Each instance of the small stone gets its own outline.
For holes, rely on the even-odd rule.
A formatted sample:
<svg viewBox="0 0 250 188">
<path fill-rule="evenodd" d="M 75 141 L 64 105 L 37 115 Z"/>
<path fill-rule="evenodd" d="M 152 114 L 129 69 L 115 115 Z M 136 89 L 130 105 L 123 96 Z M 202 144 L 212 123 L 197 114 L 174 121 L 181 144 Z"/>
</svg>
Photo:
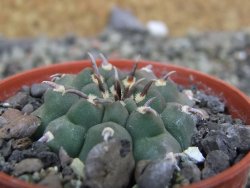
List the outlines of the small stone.
<svg viewBox="0 0 250 188">
<path fill-rule="evenodd" d="M 27 104 L 22 108 L 22 112 L 26 114 L 29 114 L 34 111 L 34 108 L 32 104 Z"/>
<path fill-rule="evenodd" d="M 29 96 L 27 93 L 23 92 L 18 92 L 18 93 L 6 100 L 6 102 L 13 106 L 14 107 L 22 108 L 25 104 L 27 104 Z"/>
<path fill-rule="evenodd" d="M 238 132 L 239 140 L 239 145 L 238 147 L 240 151 L 249 151 L 250 149 L 250 130 L 249 126 L 240 126 L 236 128 L 237 134 Z"/>
<path fill-rule="evenodd" d="M 214 113 L 224 112 L 225 108 L 225 104 L 222 102 L 221 102 L 219 98 L 211 95 L 206 95 L 206 94 L 202 92 L 198 92 L 196 96 L 194 97 L 197 98 L 200 102 L 200 103 L 212 110 L 213 114 Z"/>
<path fill-rule="evenodd" d="M 133 156 L 131 149 L 131 143 L 126 140 L 112 139 L 107 142 L 103 142 L 93 147 L 88 154 L 85 164 L 85 169 L 86 181 L 84 182 L 84 186 L 92 187 L 113 188 L 118 188 L 127 187 L 130 181 L 130 178 L 132 174 L 135 162 Z"/>
<path fill-rule="evenodd" d="M 50 148 L 45 143 L 39 142 L 33 142 L 32 147 L 31 149 L 33 149 L 31 150 L 37 153 L 43 152 L 46 151 L 50 151 Z"/>
<path fill-rule="evenodd" d="M 204 169 L 202 171 L 202 176 L 203 178 L 207 178 L 220 172 L 221 172 L 227 168 L 230 167 L 230 163 L 228 155 L 226 155 L 223 151 L 217 150 L 213 150 L 215 151 L 211 151 L 207 156 L 204 165 Z"/>
<path fill-rule="evenodd" d="M 7 141 L 3 141 L 2 147 L 0 151 L 0 153 L 3 157 L 7 157 L 11 154 L 12 150 L 11 146 L 13 141 L 14 140 L 11 140 Z"/>
<path fill-rule="evenodd" d="M 199 168 L 193 163 L 189 161 L 183 161 L 185 162 L 181 162 L 180 167 L 181 169 L 180 174 L 184 177 L 189 180 L 190 184 L 191 183 L 195 182 L 200 181 L 201 177 L 201 172 Z"/>
<path fill-rule="evenodd" d="M 173 157 L 160 160 L 156 160 L 149 162 L 151 163 L 145 163 L 143 160 L 142 162 L 147 165 L 145 167 L 141 173 L 136 179 L 136 183 L 138 184 L 138 187 L 149 188 L 153 187 L 156 188 L 168 187 L 169 186 L 175 170 L 176 168 L 176 160 L 174 156 Z M 141 166 L 139 161 L 137 164 L 137 165 Z"/>
<path fill-rule="evenodd" d="M 13 171 L 14 167 L 12 163 L 5 162 L 1 161 L 0 164 L 0 171 L 6 173 L 7 174 L 11 174 Z"/>
<path fill-rule="evenodd" d="M 198 147 L 188 147 L 183 153 L 187 155 L 190 159 L 197 163 L 202 162 L 205 160 L 205 159 L 200 151 Z"/>
<path fill-rule="evenodd" d="M 31 182 L 32 180 L 32 179 L 31 175 L 25 174 L 22 175 L 17 178 L 19 179 L 27 182 Z"/>
<path fill-rule="evenodd" d="M 70 166 L 75 174 L 79 177 L 85 179 L 84 174 L 84 165 L 82 161 L 78 158 L 74 158 L 70 165 Z"/>
<path fill-rule="evenodd" d="M 37 154 L 37 157 L 42 161 L 45 168 L 49 167 L 50 166 L 60 166 L 60 161 L 58 157 L 55 153 L 47 151 L 43 151 L 45 152 L 41 152 Z"/>
<path fill-rule="evenodd" d="M 72 179 L 73 173 L 73 171 L 71 167 L 67 166 L 65 166 L 64 168 L 63 166 L 62 175 L 65 177 L 63 178 L 67 177 L 65 176 L 70 177 L 70 179 Z"/>
<path fill-rule="evenodd" d="M 51 175 L 50 174 L 44 178 L 44 179 L 37 184 L 50 188 L 62 188 L 62 186 L 60 178 L 59 179 L 58 175 L 53 175 L 55 174 Z"/>
<path fill-rule="evenodd" d="M 210 153 L 212 151 L 216 150 L 220 150 L 226 153 L 230 158 L 230 160 L 232 160 L 236 157 L 237 153 L 237 147 L 239 144 L 239 138 L 236 136 L 227 136 L 225 132 L 221 131 L 210 131 L 206 136 L 201 142 L 202 149 L 204 150 L 206 154 Z"/>
<path fill-rule="evenodd" d="M 168 29 L 165 23 L 161 21 L 152 20 L 148 22 L 146 28 L 147 26 L 147 29 L 151 35 L 158 37 L 166 37 L 168 34 Z"/>
<path fill-rule="evenodd" d="M 12 144 L 12 148 L 15 149 L 23 150 L 29 147 L 30 145 L 31 147 L 32 141 L 29 137 L 24 137 L 26 138 L 16 139 L 18 140 L 13 140 Z"/>
<path fill-rule="evenodd" d="M 2 116 L 7 120 L 7 124 L 0 129 L 0 138 L 10 139 L 11 138 L 22 138 L 31 136 L 36 130 L 40 124 L 41 122 L 41 120 L 37 117 L 33 115 L 24 115 L 18 110 L 9 108 L 11 109 L 6 110 Z"/>
<path fill-rule="evenodd" d="M 29 159 L 25 159 L 16 164 L 15 164 L 14 168 L 14 172 L 13 173 L 17 176 L 18 176 L 24 173 L 31 173 L 41 170 L 43 168 L 43 164 L 42 164 L 41 160 L 33 158 L 27 158 Z"/>
<path fill-rule="evenodd" d="M 32 178 L 35 182 L 39 182 L 41 180 L 41 176 L 40 176 L 39 172 L 34 172 L 32 176 Z"/>
<path fill-rule="evenodd" d="M 26 85 L 22 86 L 22 87 L 20 91 L 23 92 L 27 93 L 28 95 L 30 92 L 30 87 Z"/>
<path fill-rule="evenodd" d="M 45 92 L 48 88 L 48 87 L 47 85 L 42 83 L 43 84 L 32 84 L 30 91 L 31 95 L 32 96 L 38 98 L 42 97 Z"/>
</svg>

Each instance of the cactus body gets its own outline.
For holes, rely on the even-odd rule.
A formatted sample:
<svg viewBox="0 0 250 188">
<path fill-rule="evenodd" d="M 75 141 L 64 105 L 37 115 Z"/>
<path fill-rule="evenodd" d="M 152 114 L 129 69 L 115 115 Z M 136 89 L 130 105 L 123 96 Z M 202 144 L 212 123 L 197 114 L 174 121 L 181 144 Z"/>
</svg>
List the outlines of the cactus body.
<svg viewBox="0 0 250 188">
<path fill-rule="evenodd" d="M 130 140 L 133 145 L 133 153 L 136 161 L 143 159 L 156 159 L 164 157 L 169 152 L 179 152 L 189 146 L 194 129 L 195 122 L 192 116 L 188 113 L 183 113 L 176 106 L 184 104 L 189 104 L 193 103 L 183 94 L 179 92 L 174 82 L 166 80 L 166 84 L 158 84 L 158 79 L 152 70 L 144 69 L 136 70 L 136 65 L 131 73 L 126 73 L 119 70 L 112 65 L 106 62 L 102 64 L 99 68 L 95 65 L 92 58 L 92 68 L 86 68 L 76 75 L 65 75 L 50 84 L 53 89 L 48 89 L 44 97 L 44 104 L 38 109 L 33 114 L 41 118 L 43 124 L 34 135 L 41 136 L 50 133 L 50 139 L 47 141 L 49 146 L 56 152 L 62 147 L 73 157 L 79 157 L 84 161 L 91 148 L 102 141 L 102 130 L 108 127 L 114 130 L 114 138 Z M 138 98 L 138 94 L 143 94 L 143 96 Z M 175 107 L 172 102 L 178 103 Z M 141 78 L 146 78 L 143 80 L 138 80 Z"/>
<path fill-rule="evenodd" d="M 175 138 L 179 143 L 184 151 L 186 149 L 190 146 L 193 133 L 195 130 L 195 125 L 196 125 L 195 121 L 190 115 L 186 113 L 181 111 L 180 105 L 177 103 L 168 103 L 167 106 L 161 115 L 163 121 L 166 128 Z"/>
<path fill-rule="evenodd" d="M 106 122 L 94 126 L 90 128 L 86 134 L 85 142 L 83 146 L 79 155 L 79 158 L 84 161 L 85 161 L 86 158 L 89 152 L 94 146 L 103 141 L 102 132 L 105 129 L 103 128 L 109 127 L 113 129 L 114 131 L 114 133 L 113 138 L 126 139 L 131 142 L 132 142 L 132 139 L 130 135 L 126 129 L 120 125 L 113 122 Z"/>
</svg>

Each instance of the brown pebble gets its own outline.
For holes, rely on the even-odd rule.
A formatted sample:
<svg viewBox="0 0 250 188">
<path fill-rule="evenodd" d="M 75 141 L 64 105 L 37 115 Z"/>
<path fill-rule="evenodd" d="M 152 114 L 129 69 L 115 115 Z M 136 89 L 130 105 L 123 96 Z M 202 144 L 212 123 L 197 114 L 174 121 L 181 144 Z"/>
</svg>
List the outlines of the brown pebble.
<svg viewBox="0 0 250 188">
<path fill-rule="evenodd" d="M 13 140 L 12 144 L 12 148 L 15 149 L 23 150 L 24 149 L 28 148 L 30 145 L 31 147 L 32 141 L 30 138 L 26 137 L 25 138 L 17 139 L 18 140 Z"/>
<path fill-rule="evenodd" d="M 52 175 L 50 174 L 46 176 L 43 180 L 39 182 L 39 185 L 45 186 L 49 188 L 62 188 L 61 182 L 59 177 L 57 176 L 59 175 L 52 174 Z"/>
<path fill-rule="evenodd" d="M 40 159 L 32 158 L 27 158 L 29 159 L 25 159 L 16 164 L 15 163 L 14 170 L 13 174 L 17 176 L 18 176 L 25 173 L 31 173 L 41 170 L 43 168 L 43 164 Z"/>
<path fill-rule="evenodd" d="M 7 123 L 0 129 L 0 138 L 8 139 L 13 138 L 20 138 L 29 137 L 35 132 L 39 125 L 40 125 L 41 121 L 38 117 L 31 115 L 23 115 L 19 110 L 13 109 L 12 110 L 11 108 L 6 111 L 5 112 L 2 116 L 6 119 Z"/>
</svg>

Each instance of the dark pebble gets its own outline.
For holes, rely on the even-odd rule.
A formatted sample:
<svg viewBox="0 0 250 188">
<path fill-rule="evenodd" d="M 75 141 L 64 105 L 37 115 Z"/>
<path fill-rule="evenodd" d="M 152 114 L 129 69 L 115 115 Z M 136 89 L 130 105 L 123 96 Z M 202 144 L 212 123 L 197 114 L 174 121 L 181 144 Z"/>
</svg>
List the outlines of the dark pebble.
<svg viewBox="0 0 250 188">
<path fill-rule="evenodd" d="M 34 142 L 32 145 L 32 149 L 31 147 L 32 151 L 34 151 L 38 153 L 46 151 L 50 151 L 50 149 L 45 143 L 39 142 Z"/>
<path fill-rule="evenodd" d="M 39 142 L 34 142 L 32 145 L 32 147 L 28 149 L 24 150 L 20 151 L 22 150 L 15 150 L 13 151 L 8 159 L 8 161 L 14 161 L 18 162 L 26 158 L 38 158 L 38 155 L 43 152 L 47 152 L 51 150 L 49 148 L 46 144 Z"/>
<path fill-rule="evenodd" d="M 236 157 L 237 153 L 237 147 L 239 143 L 239 138 L 236 136 L 228 137 L 225 132 L 219 131 L 210 131 L 206 136 L 201 142 L 201 144 L 203 151 L 207 154 L 208 154 L 212 151 L 216 150 L 220 150 L 226 153 L 230 158 L 232 160 Z"/>
<path fill-rule="evenodd" d="M 62 170 L 62 175 L 64 176 L 68 176 L 72 177 L 74 174 L 72 168 L 69 166 L 65 166 Z"/>
<path fill-rule="evenodd" d="M 32 84 L 30 91 L 31 96 L 34 97 L 38 98 L 42 97 L 46 90 L 47 90 L 48 86 L 44 84 Z"/>
<path fill-rule="evenodd" d="M 45 168 L 49 167 L 50 166 L 60 166 L 60 161 L 58 156 L 53 152 L 47 151 L 42 152 L 38 153 L 36 157 L 40 159 L 43 163 Z"/>
<path fill-rule="evenodd" d="M 200 92 L 194 97 L 196 98 L 200 101 L 200 105 L 203 107 L 207 107 L 214 113 L 224 112 L 225 108 L 225 104 L 222 102 L 221 102 L 219 98 L 211 95 L 207 95 L 204 93 Z"/>
<path fill-rule="evenodd" d="M 193 163 L 189 161 L 183 161 L 185 162 L 181 162 L 180 165 L 181 170 L 180 173 L 182 176 L 189 180 L 189 183 L 191 183 L 195 182 L 200 181 L 201 177 L 201 172 L 199 168 Z"/>
<path fill-rule="evenodd" d="M 51 174 L 50 176 L 50 174 L 44 178 L 44 179 L 37 184 L 50 188 L 62 188 L 61 182 L 59 176 L 54 174 Z"/>
<path fill-rule="evenodd" d="M 0 152 L 1 155 L 6 158 L 7 157 L 11 154 L 12 150 L 11 146 L 12 144 L 12 140 L 8 140 L 10 141 L 3 141 L 2 146 Z"/>
<path fill-rule="evenodd" d="M 224 170 L 230 166 L 229 156 L 222 151 L 218 150 L 214 150 L 216 151 L 211 151 L 207 156 L 205 160 L 204 167 L 204 169 L 202 171 L 202 176 L 203 178 L 207 178 L 216 174 L 223 171 Z"/>
<path fill-rule="evenodd" d="M 6 173 L 7 174 L 11 174 L 12 173 L 14 169 L 14 165 L 11 163 L 6 163 L 8 162 L 4 163 L 5 162 L 2 163 L 1 161 L 0 166 L 0 171 Z"/>
<path fill-rule="evenodd" d="M 240 151 L 244 151 L 242 152 L 249 151 L 250 149 L 250 127 L 244 126 L 239 126 L 237 130 L 240 140 L 239 143 L 239 147 L 238 147 Z"/>
<path fill-rule="evenodd" d="M 26 92 L 24 93 L 30 94 L 30 87 L 26 85 L 22 86 L 22 87 L 20 91 L 22 92 Z"/>
<path fill-rule="evenodd" d="M 29 95 L 27 93 L 23 92 L 18 92 L 18 93 L 6 100 L 6 102 L 10 104 L 14 107 L 19 108 L 21 108 L 28 103 Z"/>
<path fill-rule="evenodd" d="M 26 104 L 22 109 L 21 111 L 26 114 L 29 114 L 33 112 L 34 110 L 34 108 L 32 104 Z"/>
</svg>

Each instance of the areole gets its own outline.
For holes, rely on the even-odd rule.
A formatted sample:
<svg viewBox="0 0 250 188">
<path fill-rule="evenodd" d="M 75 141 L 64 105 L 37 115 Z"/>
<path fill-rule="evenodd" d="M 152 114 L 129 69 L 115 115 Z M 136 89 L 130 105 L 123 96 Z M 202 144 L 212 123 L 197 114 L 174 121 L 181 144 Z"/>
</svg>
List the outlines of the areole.
<svg viewBox="0 0 250 188">
<path fill-rule="evenodd" d="M 170 77 L 177 83 L 186 86 L 194 84 L 200 89 L 221 97 L 225 101 L 228 108 L 228 112 L 235 117 L 242 119 L 248 124 L 250 124 L 250 99 L 237 89 L 220 80 L 205 74 L 192 70 L 178 66 L 154 62 L 143 61 L 138 64 L 139 67 L 143 67 L 147 65 L 153 65 L 153 70 L 158 76 L 162 76 L 167 71 L 176 71 L 176 73 Z M 52 75 L 58 73 L 77 73 L 83 69 L 84 67 L 91 66 L 90 61 L 80 61 L 76 62 L 71 62 L 39 68 L 24 72 L 5 79 L 0 82 L 0 88 L 1 92 L 0 96 L 0 100 L 3 100 L 11 96 L 23 85 L 29 85 L 46 80 Z M 219 174 L 215 176 L 186 187 L 242 187 L 246 181 L 250 165 L 250 154 L 247 154 L 242 160 L 233 166 Z M 34 185 L 29 184 L 4 174 L 0 172 L 0 187 L 34 187 Z M 110 60 L 110 63 L 123 70 L 130 70 L 133 66 L 134 62 L 129 60 Z"/>
</svg>

